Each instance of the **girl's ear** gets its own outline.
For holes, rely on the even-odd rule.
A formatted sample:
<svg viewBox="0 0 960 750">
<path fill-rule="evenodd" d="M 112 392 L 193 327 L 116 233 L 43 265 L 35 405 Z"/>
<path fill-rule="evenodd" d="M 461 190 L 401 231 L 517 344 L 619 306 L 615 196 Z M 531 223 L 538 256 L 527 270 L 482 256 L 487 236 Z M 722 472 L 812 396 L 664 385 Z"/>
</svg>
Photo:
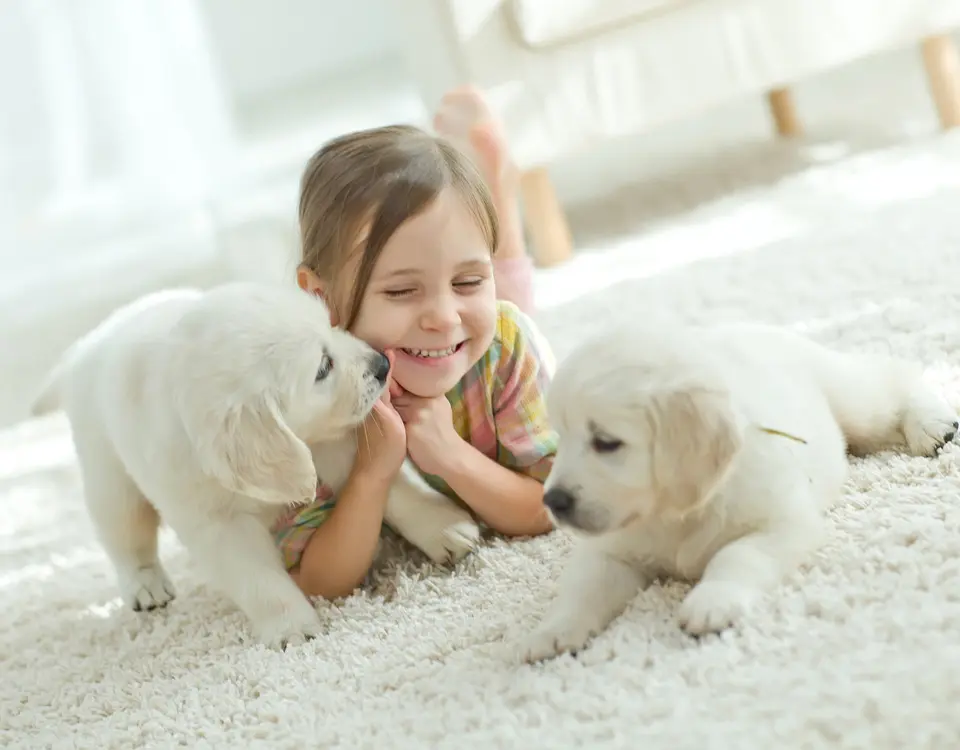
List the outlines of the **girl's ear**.
<svg viewBox="0 0 960 750">
<path fill-rule="evenodd" d="M 333 302 L 327 292 L 325 283 L 311 270 L 303 266 L 297 267 L 297 281 L 300 288 L 306 292 L 320 297 L 326 303 L 330 313 L 330 322 L 334 327 L 337 323 L 337 317 Z"/>
<path fill-rule="evenodd" d="M 298 266 L 297 271 L 297 281 L 299 286 L 303 291 L 320 296 L 325 299 L 324 284 L 313 271 L 303 266 Z"/>
</svg>

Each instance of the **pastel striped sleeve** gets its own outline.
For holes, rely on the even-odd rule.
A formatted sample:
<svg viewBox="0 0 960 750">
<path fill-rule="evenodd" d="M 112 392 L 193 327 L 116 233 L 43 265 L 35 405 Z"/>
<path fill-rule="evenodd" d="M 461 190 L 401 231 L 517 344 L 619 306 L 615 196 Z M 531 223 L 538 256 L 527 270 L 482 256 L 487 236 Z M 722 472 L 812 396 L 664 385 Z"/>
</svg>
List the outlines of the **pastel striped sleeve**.
<svg viewBox="0 0 960 750">
<path fill-rule="evenodd" d="M 332 489 L 323 484 L 318 484 L 315 500 L 307 505 L 294 507 L 277 519 L 271 527 L 271 531 L 286 569 L 291 570 L 297 567 L 308 543 L 316 529 L 326 521 L 335 506 L 335 498 Z"/>
<path fill-rule="evenodd" d="M 498 335 L 500 350 L 493 383 L 493 412 L 498 452 L 498 463 L 544 482 L 551 469 L 558 442 L 558 436 L 549 423 L 544 397 L 554 371 L 554 360 L 546 342 L 531 320 L 513 304 L 500 301 L 499 306 Z"/>
</svg>

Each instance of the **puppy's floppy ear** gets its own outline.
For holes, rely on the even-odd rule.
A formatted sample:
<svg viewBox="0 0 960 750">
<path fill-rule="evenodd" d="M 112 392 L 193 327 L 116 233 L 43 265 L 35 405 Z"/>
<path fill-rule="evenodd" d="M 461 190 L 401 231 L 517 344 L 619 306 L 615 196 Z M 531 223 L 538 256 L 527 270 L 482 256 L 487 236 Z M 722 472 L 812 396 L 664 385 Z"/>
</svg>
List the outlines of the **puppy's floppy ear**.
<svg viewBox="0 0 960 750">
<path fill-rule="evenodd" d="M 683 516 L 706 503 L 727 472 L 742 445 L 742 428 L 726 392 L 695 387 L 658 394 L 654 398 L 651 416 L 653 425 L 652 472 L 660 497 L 660 506 L 664 512 Z"/>
<path fill-rule="evenodd" d="M 281 416 L 277 404 L 269 396 L 259 395 L 253 398 L 237 402 L 216 403 L 212 401 L 188 400 L 180 403 L 181 417 L 201 470 L 231 491 L 247 495 L 263 502 L 285 505 L 313 500 L 316 493 L 317 477 L 311 453 L 306 444 L 294 435 Z"/>
</svg>

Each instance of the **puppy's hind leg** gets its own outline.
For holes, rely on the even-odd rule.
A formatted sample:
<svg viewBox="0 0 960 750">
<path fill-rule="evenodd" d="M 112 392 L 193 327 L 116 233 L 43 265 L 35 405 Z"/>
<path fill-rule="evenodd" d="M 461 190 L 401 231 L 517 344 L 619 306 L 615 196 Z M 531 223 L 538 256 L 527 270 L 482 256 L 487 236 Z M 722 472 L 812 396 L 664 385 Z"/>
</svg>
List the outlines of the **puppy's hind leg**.
<svg viewBox="0 0 960 750">
<path fill-rule="evenodd" d="M 885 448 L 902 447 L 915 456 L 930 456 L 955 438 L 958 427 L 958 415 L 943 398 L 924 382 L 918 368 L 909 363 L 891 358 L 841 354 L 828 351 L 821 361 L 821 382 L 835 417 L 840 425 L 852 454 L 861 455 Z"/>
<path fill-rule="evenodd" d="M 174 589 L 160 563 L 157 554 L 157 537 L 160 520 L 156 511 L 139 490 L 106 445 L 77 447 L 88 511 L 100 541 L 114 566 L 123 601 L 135 611 L 151 610 L 165 605 L 174 598 Z"/>
<path fill-rule="evenodd" d="M 903 409 L 900 428 L 903 434 L 907 449 L 913 456 L 931 456 L 955 438 L 960 422 L 954 409 L 939 395 L 917 377 L 912 388 L 907 395 Z"/>
</svg>

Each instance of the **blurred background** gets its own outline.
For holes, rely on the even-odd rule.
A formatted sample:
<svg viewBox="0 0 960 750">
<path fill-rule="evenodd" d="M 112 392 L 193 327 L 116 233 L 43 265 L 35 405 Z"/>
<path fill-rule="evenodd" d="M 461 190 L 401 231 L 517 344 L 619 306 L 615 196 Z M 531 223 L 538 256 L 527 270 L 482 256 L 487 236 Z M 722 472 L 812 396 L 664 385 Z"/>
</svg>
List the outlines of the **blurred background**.
<svg viewBox="0 0 960 750">
<path fill-rule="evenodd" d="M 562 13 L 554 0 L 350 0 L 4 0 L 0 10 L 0 426 L 22 419 L 33 388 L 64 347 L 116 306 L 146 291 L 178 284 L 204 285 L 232 278 L 291 278 L 296 254 L 296 185 L 306 157 L 327 139 L 350 130 L 397 121 L 428 126 L 440 92 L 449 84 L 469 82 L 482 86 L 505 122 L 521 168 L 544 170 L 573 235 L 573 256 L 539 263 L 536 294 L 541 308 L 574 302 L 578 295 L 618 280 L 721 251 L 734 251 L 765 241 L 783 228 L 741 216 L 737 229 L 679 243 L 639 242 L 664 220 L 822 163 L 940 133 L 946 114 L 931 90 L 956 63 L 952 47 L 958 2 L 913 1 L 888 3 L 758 0 L 570 0 Z M 777 120 L 799 114 L 802 126 Z M 779 90 L 779 113 L 769 96 Z M 938 45 L 920 46 L 935 33 Z"/>
</svg>

